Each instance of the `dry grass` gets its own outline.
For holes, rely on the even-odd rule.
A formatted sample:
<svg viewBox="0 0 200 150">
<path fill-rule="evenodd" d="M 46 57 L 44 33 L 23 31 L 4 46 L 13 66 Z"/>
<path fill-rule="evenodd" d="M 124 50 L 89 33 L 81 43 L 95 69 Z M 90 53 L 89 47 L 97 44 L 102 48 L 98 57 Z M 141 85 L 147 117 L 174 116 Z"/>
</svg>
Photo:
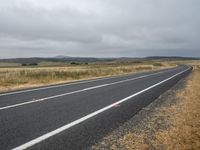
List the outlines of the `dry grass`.
<svg viewBox="0 0 200 150">
<path fill-rule="evenodd" d="M 177 102 L 172 105 L 159 108 L 159 112 L 155 114 L 145 126 L 146 130 L 144 131 L 134 131 L 123 136 L 119 141 L 120 145 L 126 149 L 149 150 L 147 149 L 163 150 L 161 149 L 170 150 L 200 150 L 200 63 L 193 63 L 195 69 L 194 70 L 192 75 L 188 81 L 185 90 L 180 90 L 177 94 Z M 114 145 L 112 149 L 117 149 Z"/>
<path fill-rule="evenodd" d="M 0 68 L 0 92 L 23 88 L 39 86 L 52 84 L 59 83 L 74 81 L 85 79 L 88 79 L 108 76 L 124 74 L 134 72 L 138 72 L 150 70 L 163 68 L 168 66 L 168 64 L 156 63 L 156 65 L 152 64 L 135 64 L 135 65 L 127 63 L 113 63 L 109 64 L 105 64 L 87 65 L 77 66 L 55 67 L 30 67 L 8 68 Z"/>
</svg>

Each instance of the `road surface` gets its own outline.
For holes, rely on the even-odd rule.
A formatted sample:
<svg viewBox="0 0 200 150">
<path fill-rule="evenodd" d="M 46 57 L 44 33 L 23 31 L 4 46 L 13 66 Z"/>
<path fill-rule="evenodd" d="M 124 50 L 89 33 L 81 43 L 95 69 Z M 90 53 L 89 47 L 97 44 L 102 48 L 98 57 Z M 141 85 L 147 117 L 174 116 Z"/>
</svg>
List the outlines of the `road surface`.
<svg viewBox="0 0 200 150">
<path fill-rule="evenodd" d="M 0 150 L 15 149 L 49 149 L 87 149 L 109 132 L 118 127 L 137 113 L 141 109 L 150 103 L 163 93 L 174 85 L 178 81 L 189 73 L 192 69 L 190 66 L 180 65 L 174 68 L 155 71 L 104 78 L 93 80 L 88 80 L 66 84 L 23 90 L 0 94 Z"/>
</svg>

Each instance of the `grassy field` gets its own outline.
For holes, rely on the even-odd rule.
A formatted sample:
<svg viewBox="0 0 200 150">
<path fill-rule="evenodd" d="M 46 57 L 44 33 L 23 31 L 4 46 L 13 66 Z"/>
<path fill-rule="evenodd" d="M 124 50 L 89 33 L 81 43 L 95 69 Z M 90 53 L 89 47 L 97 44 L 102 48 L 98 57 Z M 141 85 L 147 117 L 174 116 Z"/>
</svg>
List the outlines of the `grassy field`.
<svg viewBox="0 0 200 150">
<path fill-rule="evenodd" d="M 58 83 L 63 83 L 67 82 L 80 80 L 85 79 L 89 79 L 101 77 L 117 75 L 130 73 L 133 72 L 139 72 L 143 71 L 159 69 L 171 66 L 167 63 L 149 62 L 129 62 L 123 61 L 125 62 L 117 62 L 103 63 L 84 65 L 69 65 L 58 67 L 60 66 L 54 67 L 43 67 L 39 66 L 33 67 L 28 66 L 20 67 L 1 67 L 0 70 L 0 92 L 31 87 L 41 86 L 46 85 Z"/>
<path fill-rule="evenodd" d="M 151 149 L 160 150 L 162 149 L 167 150 L 199 150 L 200 148 L 200 89 L 200 63 L 194 62 L 189 63 L 195 67 L 192 74 L 187 81 L 186 86 L 183 90 L 179 90 L 176 95 L 177 102 L 172 105 L 160 108 L 159 107 L 159 112 L 154 115 L 145 125 L 146 131 L 143 131 L 137 132 L 138 131 L 130 132 L 118 140 L 120 144 L 125 149 L 147 150 Z M 160 122 L 159 121 L 161 117 L 162 119 L 161 123 L 165 122 L 168 127 L 162 129 Z M 113 145 L 113 149 L 117 149 L 117 145 Z"/>
</svg>

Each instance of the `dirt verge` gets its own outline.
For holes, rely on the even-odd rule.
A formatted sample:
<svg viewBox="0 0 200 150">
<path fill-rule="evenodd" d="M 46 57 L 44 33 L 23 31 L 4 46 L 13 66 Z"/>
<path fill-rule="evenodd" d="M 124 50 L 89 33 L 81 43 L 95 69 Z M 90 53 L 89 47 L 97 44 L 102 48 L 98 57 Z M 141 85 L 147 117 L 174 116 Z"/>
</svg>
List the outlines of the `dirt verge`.
<svg viewBox="0 0 200 150">
<path fill-rule="evenodd" d="M 118 149 L 123 150 L 128 149 L 129 150 L 135 149 L 141 150 L 154 149 L 158 150 L 165 149 L 171 150 L 176 149 L 200 149 L 200 114 L 199 110 L 200 106 L 200 69 L 199 64 L 190 76 L 180 81 L 171 89 L 162 95 L 152 103 L 148 106 L 143 109 L 136 115 L 131 119 L 123 125 L 108 135 L 98 143 L 91 149 Z"/>
</svg>

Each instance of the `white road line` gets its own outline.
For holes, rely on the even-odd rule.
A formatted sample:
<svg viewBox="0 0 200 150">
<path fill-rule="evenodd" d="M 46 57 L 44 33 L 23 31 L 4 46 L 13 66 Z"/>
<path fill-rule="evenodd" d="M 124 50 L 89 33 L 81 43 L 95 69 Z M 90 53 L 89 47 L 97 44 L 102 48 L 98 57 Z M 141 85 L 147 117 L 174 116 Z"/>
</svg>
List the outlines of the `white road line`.
<svg viewBox="0 0 200 150">
<path fill-rule="evenodd" d="M 41 87 L 32 89 L 28 89 L 26 90 L 13 92 L 5 93 L 0 94 L 0 96 L 3 96 L 17 94 L 24 93 L 34 91 L 49 89 L 54 88 L 67 86 L 72 85 L 80 84 L 84 83 L 88 83 L 96 81 L 100 81 L 105 79 L 109 79 L 116 78 L 118 77 L 108 77 L 104 78 L 94 79 L 83 81 L 76 81 L 72 83 L 68 83 L 59 85 L 54 85 L 46 87 Z"/>
<path fill-rule="evenodd" d="M 81 118 L 63 126 L 57 129 L 43 135 L 26 143 L 19 146 L 13 149 L 14 150 L 23 150 L 28 148 L 49 138 L 68 129 L 76 125 L 81 123 L 82 122 L 91 118 L 109 109 L 110 109 L 116 105 L 117 105 L 126 101 L 134 97 L 151 89 L 157 86 L 162 84 L 162 83 L 166 82 L 171 79 L 189 70 L 190 68 L 189 66 L 189 68 L 174 75 L 166 79 L 151 86 L 134 94 L 127 97 L 114 103 L 103 108 L 85 116 Z"/>
<path fill-rule="evenodd" d="M 49 89 L 54 88 L 67 86 L 72 85 L 87 83 L 98 81 L 104 80 L 117 78 L 120 77 L 124 77 L 132 74 L 127 74 L 125 75 L 120 75 L 111 77 L 107 77 L 96 79 L 87 80 L 81 81 L 76 81 L 72 83 L 68 83 L 59 85 L 54 85 L 46 87 L 42 87 L 31 89 L 30 89 L 19 91 L 4 93 L 0 94 L 0 97 L 3 96 L 11 95 L 16 94 L 24 93 L 34 91 Z M 172 68 L 175 69 L 177 68 Z"/>
<path fill-rule="evenodd" d="M 123 80 L 111 83 L 99 85 L 97 86 L 90 87 L 83 89 L 71 92 L 61 94 L 52 96 L 39 99 L 35 100 L 33 100 L 21 103 L 11 105 L 2 107 L 0 107 L 0 110 L 3 110 L 12 108 L 20 106 L 29 104 L 43 101 L 56 98 L 60 97 L 74 94 L 82 92 L 91 90 L 103 87 L 112 85 L 126 82 L 131 81 L 138 79 L 139 79 L 155 75 L 160 74 L 165 72 L 167 71 L 162 71 L 164 72 L 159 72 L 151 74 L 145 75 L 139 77 Z"/>
</svg>

